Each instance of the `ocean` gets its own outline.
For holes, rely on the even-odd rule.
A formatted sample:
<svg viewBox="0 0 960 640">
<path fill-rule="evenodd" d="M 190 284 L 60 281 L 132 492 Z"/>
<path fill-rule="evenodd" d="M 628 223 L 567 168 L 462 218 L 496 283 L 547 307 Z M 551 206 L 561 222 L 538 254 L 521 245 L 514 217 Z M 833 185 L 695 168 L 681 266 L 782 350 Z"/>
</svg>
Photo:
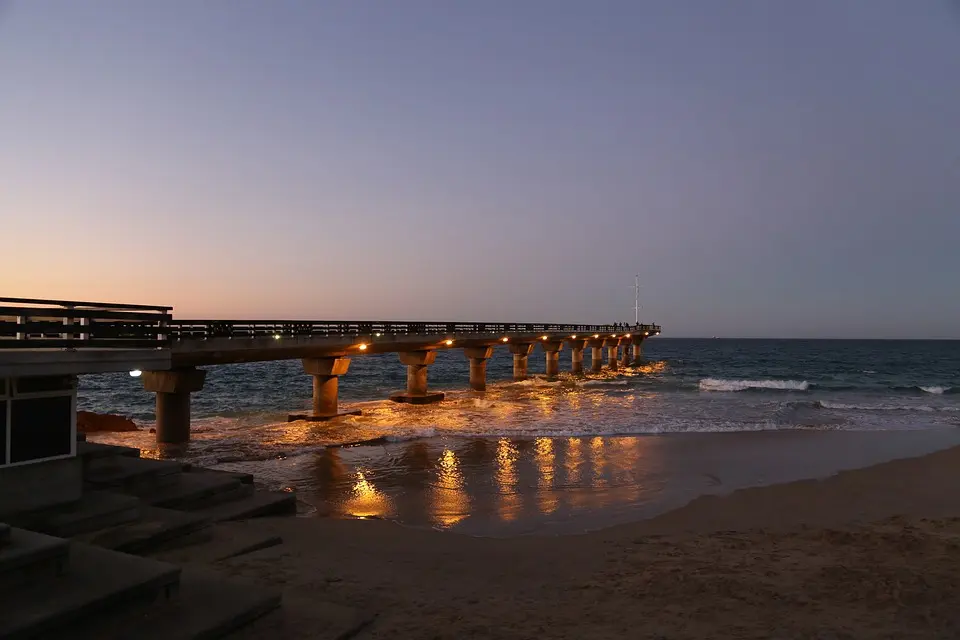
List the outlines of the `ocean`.
<svg viewBox="0 0 960 640">
<path fill-rule="evenodd" d="M 481 535 L 576 532 L 658 514 L 706 493 L 722 493 L 743 487 L 815 477 L 960 443 L 960 341 L 919 341 L 671 339 L 659 337 L 645 342 L 643 366 L 575 378 L 564 372 L 557 382 L 543 379 L 545 357 L 538 349 L 530 358 L 530 381 L 512 383 L 512 355 L 500 348 L 487 364 L 488 392 L 478 393 L 468 389 L 468 362 L 459 349 L 441 351 L 429 372 L 429 388 L 447 392 L 444 403 L 426 406 L 398 405 L 385 400 L 390 392 L 404 388 L 406 371 L 395 354 L 355 357 L 339 384 L 342 407 L 363 409 L 363 415 L 325 423 L 286 422 L 286 414 L 310 407 L 311 381 L 297 360 L 210 367 L 204 389 L 193 395 L 193 439 L 189 445 L 159 450 L 148 430 L 153 419 L 153 396 L 128 374 L 83 376 L 79 388 L 79 408 L 128 415 L 144 427 L 137 433 L 96 435 L 90 439 L 142 447 L 144 455 L 176 458 L 202 465 L 253 472 L 262 485 L 298 491 L 303 515 L 388 518 L 413 526 L 427 526 Z M 561 352 L 561 369 L 569 369 L 569 352 Z M 341 446 L 379 438 L 372 446 Z"/>
</svg>

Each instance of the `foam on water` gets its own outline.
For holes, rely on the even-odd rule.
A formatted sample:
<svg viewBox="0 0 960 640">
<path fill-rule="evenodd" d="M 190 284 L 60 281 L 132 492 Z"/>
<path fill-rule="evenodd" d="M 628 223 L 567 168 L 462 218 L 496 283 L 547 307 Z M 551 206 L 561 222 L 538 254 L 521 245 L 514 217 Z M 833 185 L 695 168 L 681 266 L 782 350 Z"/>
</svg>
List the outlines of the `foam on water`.
<svg viewBox="0 0 960 640">
<path fill-rule="evenodd" d="M 699 390 L 704 391 L 732 392 L 758 389 L 792 391 L 807 391 L 810 385 L 807 381 L 785 380 L 733 380 L 706 378 L 699 381 Z"/>
<path fill-rule="evenodd" d="M 941 395 L 950 391 L 951 389 L 950 387 L 942 386 L 920 386 L 919 388 L 924 392 L 937 395 Z"/>
</svg>

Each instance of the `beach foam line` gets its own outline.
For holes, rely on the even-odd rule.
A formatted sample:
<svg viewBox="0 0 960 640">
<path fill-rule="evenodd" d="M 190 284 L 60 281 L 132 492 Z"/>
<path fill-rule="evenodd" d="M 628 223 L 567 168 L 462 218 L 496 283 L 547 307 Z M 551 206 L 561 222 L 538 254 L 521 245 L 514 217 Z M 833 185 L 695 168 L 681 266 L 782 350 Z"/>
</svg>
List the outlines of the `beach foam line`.
<svg viewBox="0 0 960 640">
<path fill-rule="evenodd" d="M 733 380 L 706 378 L 699 381 L 699 387 L 700 391 L 730 392 L 754 390 L 806 391 L 810 386 L 807 381 L 785 380 Z"/>
<path fill-rule="evenodd" d="M 951 392 L 953 388 L 945 386 L 919 386 L 919 389 L 926 393 L 940 395 Z"/>
</svg>

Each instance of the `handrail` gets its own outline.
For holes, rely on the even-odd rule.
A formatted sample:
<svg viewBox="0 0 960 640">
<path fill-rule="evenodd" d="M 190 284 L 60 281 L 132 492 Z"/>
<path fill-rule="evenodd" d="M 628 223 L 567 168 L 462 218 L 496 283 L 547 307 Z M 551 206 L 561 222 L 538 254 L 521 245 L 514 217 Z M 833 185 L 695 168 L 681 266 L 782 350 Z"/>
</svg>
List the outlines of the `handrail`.
<svg viewBox="0 0 960 640">
<path fill-rule="evenodd" d="M 135 310 L 166 312 L 172 311 L 173 307 L 169 306 L 144 305 L 136 304 L 103 303 L 84 301 L 71 301 L 5 297 L 0 297 L 0 303 L 22 304 L 56 306 L 68 308 L 93 308 L 102 309 Z"/>
</svg>

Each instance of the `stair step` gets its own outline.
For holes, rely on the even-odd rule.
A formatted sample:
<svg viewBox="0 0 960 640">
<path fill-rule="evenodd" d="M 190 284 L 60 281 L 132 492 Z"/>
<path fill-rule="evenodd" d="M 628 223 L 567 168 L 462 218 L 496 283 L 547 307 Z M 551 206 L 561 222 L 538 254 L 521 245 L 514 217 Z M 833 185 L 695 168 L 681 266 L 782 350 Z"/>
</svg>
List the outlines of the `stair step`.
<svg viewBox="0 0 960 640">
<path fill-rule="evenodd" d="M 203 474 L 191 471 L 179 475 L 175 483 L 154 489 L 137 491 L 137 495 L 146 503 L 154 506 L 186 510 L 216 504 L 235 495 L 242 496 L 241 490 L 245 487 L 240 482 L 230 477 Z"/>
<path fill-rule="evenodd" d="M 161 604 L 104 618 L 94 623 L 72 628 L 71 638 L 78 640 L 123 640 L 134 637 L 138 640 L 205 640 L 222 637 L 279 607 L 281 598 L 278 593 L 233 580 L 227 580 L 208 570 L 189 568 L 182 572 L 177 596 Z"/>
<path fill-rule="evenodd" d="M 210 525 L 210 519 L 204 515 L 154 507 L 143 507 L 138 521 L 87 533 L 76 538 L 76 540 L 92 545 L 126 553 L 142 554 L 162 546 L 177 538 L 190 535 Z"/>
<path fill-rule="evenodd" d="M 282 538 L 277 535 L 264 532 L 253 526 L 254 522 L 232 521 L 216 524 L 194 534 L 180 539 L 158 551 L 150 553 L 150 557 L 167 562 L 178 564 L 210 564 L 282 544 Z"/>
<path fill-rule="evenodd" d="M 149 602 L 161 593 L 174 591 L 179 578 L 180 569 L 173 565 L 73 542 L 69 546 L 70 561 L 66 572 L 57 579 L 6 594 L 0 601 L 0 636 L 6 640 L 37 637 L 43 634 L 51 638 L 68 637 L 66 629 L 69 624 L 71 638 L 74 622 L 92 617 L 102 611 L 114 611 L 127 608 L 133 602 Z"/>
<path fill-rule="evenodd" d="M 116 456 L 136 458 L 140 458 L 140 450 L 136 448 L 132 447 L 113 445 L 91 442 L 82 441 L 77 443 L 77 455 L 87 460 Z"/>
<path fill-rule="evenodd" d="M 199 473 L 220 476 L 228 476 L 233 478 L 244 484 L 254 484 L 254 476 L 249 473 L 199 467 L 195 467 L 191 465 L 187 464 L 186 469 L 193 473 Z"/>
<path fill-rule="evenodd" d="M 137 519 L 140 515 L 141 504 L 138 497 L 103 491 L 87 491 L 82 495 L 80 500 L 71 504 L 19 516 L 15 524 L 22 527 L 62 537 L 71 537 L 88 532 L 129 522 Z"/>
<path fill-rule="evenodd" d="M 126 491 L 136 491 L 165 486 L 176 482 L 176 478 L 182 471 L 183 465 L 175 461 L 146 459 L 123 456 L 110 456 L 103 458 L 91 460 L 86 468 L 84 480 L 87 485 L 97 488 L 108 488 Z"/>
<path fill-rule="evenodd" d="M 8 527 L 7 542 L 0 550 L 0 591 L 54 577 L 61 573 L 67 562 L 68 542 L 62 539 L 22 529 Z M 4 596 L 0 596 L 1 604 Z"/>
<path fill-rule="evenodd" d="M 296 512 L 296 497 L 294 493 L 280 492 L 258 491 L 246 498 L 194 511 L 193 513 L 202 514 L 209 518 L 214 522 L 220 522 L 275 515 L 289 515 Z"/>
</svg>

